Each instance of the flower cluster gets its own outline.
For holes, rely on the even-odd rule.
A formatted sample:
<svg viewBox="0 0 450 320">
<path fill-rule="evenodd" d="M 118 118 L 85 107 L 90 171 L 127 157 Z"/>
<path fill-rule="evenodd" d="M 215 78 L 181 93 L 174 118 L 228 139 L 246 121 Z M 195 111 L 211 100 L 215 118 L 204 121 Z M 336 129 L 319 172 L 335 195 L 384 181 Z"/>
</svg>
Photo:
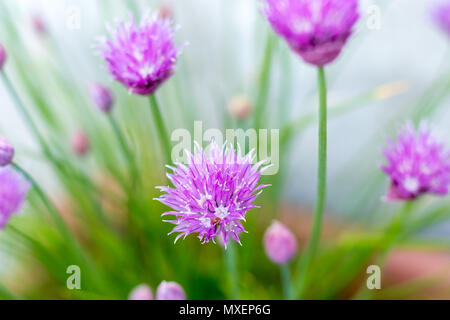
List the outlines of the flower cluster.
<svg viewBox="0 0 450 320">
<path fill-rule="evenodd" d="M 435 7 L 433 11 L 433 16 L 435 21 L 442 30 L 450 36 L 450 1 L 441 4 Z"/>
<path fill-rule="evenodd" d="M 209 147 L 209 154 L 197 145 L 193 154 L 188 153 L 188 165 L 177 163 L 177 167 L 170 167 L 173 171 L 168 177 L 175 187 L 157 187 L 165 193 L 158 200 L 175 210 L 162 214 L 176 216 L 176 220 L 166 221 L 176 225 L 171 233 L 179 233 L 175 241 L 192 233 L 198 233 L 199 239 L 205 243 L 211 240 L 215 243 L 215 237 L 220 235 L 226 247 L 230 237 L 240 244 L 239 233 L 246 232 L 241 223 L 245 218 L 247 211 L 256 207 L 253 202 L 267 185 L 257 185 L 262 172 L 268 166 L 263 166 L 264 160 L 253 165 L 254 160 L 253 151 L 243 157 L 239 149 L 237 153 L 232 145 L 219 146 L 213 141 Z"/>
<path fill-rule="evenodd" d="M 0 167 L 0 229 L 4 227 L 10 219 L 11 215 L 18 212 L 21 208 L 31 185 L 21 174 L 17 172 L 10 166 Z"/>
<path fill-rule="evenodd" d="M 382 170 L 391 178 L 391 185 L 387 195 L 386 200 L 390 201 L 401 200 L 412 200 L 418 198 L 421 194 L 429 193 L 439 195 L 445 195 L 448 193 L 450 184 L 450 155 L 449 151 L 444 149 L 444 145 L 439 142 L 432 134 L 425 124 L 422 124 L 417 132 L 412 124 L 407 124 L 399 133 L 397 143 L 390 142 L 384 153 L 388 163 L 382 166 Z"/>
<path fill-rule="evenodd" d="M 174 35 L 175 31 L 171 21 L 167 19 L 162 19 L 155 15 L 151 16 L 145 15 L 139 25 L 132 16 L 130 23 L 121 22 L 115 30 L 110 30 L 111 40 L 103 39 L 100 44 L 100 53 L 108 63 L 108 67 L 115 80 L 119 81 L 133 93 L 141 95 L 151 95 L 165 81 L 173 75 L 175 66 L 180 49 L 176 47 L 174 43 Z"/>
<path fill-rule="evenodd" d="M 333 61 L 337 58 L 346 42 L 352 33 L 352 28 L 359 18 L 358 9 L 358 0 L 265 0 L 267 5 L 264 10 L 265 15 L 276 32 L 284 38 L 293 50 L 297 53 L 308 63 L 318 66 L 323 66 Z"/>
</svg>

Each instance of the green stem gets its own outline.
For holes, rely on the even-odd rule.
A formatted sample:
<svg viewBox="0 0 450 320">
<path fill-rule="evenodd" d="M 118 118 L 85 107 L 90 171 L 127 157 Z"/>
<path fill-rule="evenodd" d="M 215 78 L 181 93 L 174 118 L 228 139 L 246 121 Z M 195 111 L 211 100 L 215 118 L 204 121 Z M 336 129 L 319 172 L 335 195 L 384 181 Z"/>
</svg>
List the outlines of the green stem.
<svg viewBox="0 0 450 320">
<path fill-rule="evenodd" d="M 260 75 L 259 88 L 254 117 L 254 125 L 255 129 L 259 129 L 263 122 L 263 117 L 265 114 L 267 103 L 269 90 L 271 65 L 272 57 L 273 56 L 274 40 L 271 34 L 268 34 L 267 39 L 264 56 L 261 68 Z"/>
<path fill-rule="evenodd" d="M 234 301 L 240 299 L 239 280 L 237 269 L 237 261 L 235 244 L 230 242 L 224 252 L 225 254 L 225 258 L 226 268 L 227 268 L 230 287 L 231 297 Z"/>
<path fill-rule="evenodd" d="M 137 169 L 135 160 L 127 142 L 125 137 L 116 120 L 113 116 L 112 114 L 108 114 L 108 118 L 111 125 L 124 154 L 127 159 L 133 186 L 136 184 L 137 178 Z"/>
<path fill-rule="evenodd" d="M 284 294 L 286 300 L 293 300 L 294 296 L 292 288 L 292 280 L 291 278 L 289 265 L 287 263 L 280 266 L 282 279 Z"/>
<path fill-rule="evenodd" d="M 319 66 L 318 71 L 319 103 L 319 129 L 318 136 L 319 140 L 318 145 L 318 174 L 317 193 L 313 225 L 310 240 L 307 250 L 299 265 L 299 287 L 298 295 L 302 297 L 305 287 L 305 280 L 311 263 L 316 253 L 320 239 L 322 224 L 322 219 L 326 198 L 326 185 L 327 163 L 327 89 L 324 68 Z"/>
<path fill-rule="evenodd" d="M 164 152 L 166 156 L 168 161 L 171 162 L 171 146 L 170 141 L 167 130 L 164 123 L 160 110 L 157 100 L 154 94 L 149 96 L 150 107 L 155 124 L 157 128 L 158 133 L 161 140 L 160 140 L 164 149 Z"/>
</svg>

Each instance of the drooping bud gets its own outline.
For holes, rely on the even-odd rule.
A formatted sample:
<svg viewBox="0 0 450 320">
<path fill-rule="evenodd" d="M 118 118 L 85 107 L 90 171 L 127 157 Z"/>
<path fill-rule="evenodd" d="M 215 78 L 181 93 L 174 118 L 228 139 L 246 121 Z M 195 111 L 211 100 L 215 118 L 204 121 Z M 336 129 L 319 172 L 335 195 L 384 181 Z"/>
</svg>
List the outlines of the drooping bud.
<svg viewBox="0 0 450 320">
<path fill-rule="evenodd" d="M 242 95 L 238 95 L 231 98 L 228 104 L 228 110 L 231 117 L 239 121 L 242 121 L 247 119 L 250 115 L 252 110 L 252 106 L 251 103 L 248 98 Z"/>
<path fill-rule="evenodd" d="M 2 44 L 0 42 L 0 71 L 2 70 L 5 63 L 7 59 L 7 54 L 6 50 Z"/>
<path fill-rule="evenodd" d="M 90 142 L 88 137 L 84 131 L 82 130 L 78 130 L 72 137 L 72 148 L 75 153 L 80 157 L 84 156 L 89 152 L 90 148 Z"/>
<path fill-rule="evenodd" d="M 175 282 L 170 282 L 162 281 L 160 285 L 158 286 L 156 296 L 157 300 L 185 300 L 186 298 L 185 292 L 179 284 Z"/>
<path fill-rule="evenodd" d="M 2 137 L 0 137 L 0 167 L 3 167 L 9 165 L 12 161 L 14 156 L 14 152 L 15 152 L 13 147 L 9 142 L 9 141 Z"/>
<path fill-rule="evenodd" d="M 112 94 L 110 90 L 106 87 L 98 83 L 92 83 L 90 86 L 90 90 L 91 98 L 96 107 L 101 111 L 107 113 L 111 111 L 114 101 L 113 95 Z"/>
<path fill-rule="evenodd" d="M 291 231 L 284 225 L 278 221 L 274 221 L 270 227 L 267 230 L 264 236 L 264 245 L 266 253 L 273 262 L 277 264 L 284 264 L 290 261 L 294 256 L 297 252 L 297 241 L 295 237 Z"/>
<path fill-rule="evenodd" d="M 153 300 L 153 293 L 151 287 L 145 284 L 141 284 L 133 289 L 131 292 L 129 296 L 129 300 Z"/>
</svg>

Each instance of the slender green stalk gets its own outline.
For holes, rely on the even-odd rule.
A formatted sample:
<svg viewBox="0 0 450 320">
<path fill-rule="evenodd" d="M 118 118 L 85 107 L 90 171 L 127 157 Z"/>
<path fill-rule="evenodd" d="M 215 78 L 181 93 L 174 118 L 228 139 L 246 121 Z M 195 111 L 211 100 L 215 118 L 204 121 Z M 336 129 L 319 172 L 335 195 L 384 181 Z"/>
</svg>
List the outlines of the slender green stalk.
<svg viewBox="0 0 450 320">
<path fill-rule="evenodd" d="M 108 118 L 111 125 L 118 141 L 127 159 L 133 186 L 136 184 L 137 178 L 137 169 L 135 160 L 128 144 L 125 137 L 116 120 L 113 116 L 112 114 L 108 114 Z"/>
<path fill-rule="evenodd" d="M 326 198 L 326 185 L 327 163 L 327 91 L 325 75 L 323 67 L 318 67 L 318 74 L 319 100 L 319 129 L 318 136 L 319 140 L 318 147 L 318 177 L 316 203 L 315 208 L 313 225 L 309 244 L 306 252 L 299 265 L 299 282 L 298 295 L 302 297 L 305 286 L 306 275 L 307 275 L 310 265 L 316 253 L 320 239 L 322 224 L 322 219 Z"/>
<path fill-rule="evenodd" d="M 171 162 L 171 146 L 169 137 L 168 132 L 165 126 L 160 110 L 157 100 L 154 94 L 150 96 L 149 97 L 150 107 L 152 114 L 154 120 L 156 125 L 159 136 L 161 140 L 162 145 L 164 149 L 164 152 L 166 156 L 168 161 Z"/>
<path fill-rule="evenodd" d="M 267 104 L 269 90 L 270 80 L 271 63 L 273 54 L 274 44 L 274 40 L 272 35 L 268 34 L 265 51 L 261 68 L 260 74 L 260 78 L 258 90 L 258 95 L 256 104 L 256 108 L 254 116 L 254 125 L 255 129 L 259 129 L 263 122 L 263 117 L 265 113 Z"/>
<path fill-rule="evenodd" d="M 6 87 L 15 103 L 16 107 L 23 117 L 27 124 L 29 128 L 37 139 L 47 157 L 50 156 L 49 149 L 43 137 L 40 133 L 37 127 L 24 105 L 17 92 L 4 71 L 1 72 L 2 79 Z"/>
<path fill-rule="evenodd" d="M 230 242 L 228 245 L 226 250 L 224 250 L 225 256 L 225 261 L 228 274 L 229 283 L 230 285 L 231 297 L 234 301 L 240 299 L 239 280 L 237 269 L 237 261 L 235 244 Z"/>
<path fill-rule="evenodd" d="M 284 296 L 286 300 L 292 300 L 294 299 L 294 295 L 292 285 L 292 280 L 291 278 L 289 265 L 287 263 L 280 266 L 282 280 L 284 293 Z"/>
</svg>

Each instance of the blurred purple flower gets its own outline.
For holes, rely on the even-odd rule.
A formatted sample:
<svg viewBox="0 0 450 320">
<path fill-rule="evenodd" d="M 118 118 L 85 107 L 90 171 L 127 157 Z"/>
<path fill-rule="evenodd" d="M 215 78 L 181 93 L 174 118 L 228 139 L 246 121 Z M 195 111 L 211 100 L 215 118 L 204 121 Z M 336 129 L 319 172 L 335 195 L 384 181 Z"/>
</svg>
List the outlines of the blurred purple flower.
<svg viewBox="0 0 450 320">
<path fill-rule="evenodd" d="M 0 229 L 6 225 L 12 214 L 17 213 L 21 208 L 31 185 L 23 176 L 23 175 L 13 170 L 11 166 L 1 167 L 0 170 Z"/>
<path fill-rule="evenodd" d="M 297 241 L 295 237 L 291 231 L 284 225 L 278 221 L 274 221 L 271 225 L 267 230 L 264 236 L 264 247 L 267 254 L 270 259 L 275 263 L 280 264 L 284 264 L 288 262 L 293 258 L 297 251 Z"/>
<path fill-rule="evenodd" d="M 450 1 L 446 1 L 436 6 L 433 10 L 432 14 L 435 21 L 440 28 L 450 36 Z"/>
<path fill-rule="evenodd" d="M 47 33 L 47 27 L 41 15 L 39 14 L 34 14 L 31 19 L 32 19 L 32 24 L 34 31 L 40 35 L 46 35 Z"/>
<path fill-rule="evenodd" d="M 263 12 L 276 32 L 284 38 L 295 52 L 299 54 L 306 62 L 318 66 L 323 66 L 333 61 L 337 58 L 350 35 L 352 34 L 352 29 L 359 17 L 358 10 L 358 0 L 263 0 L 267 3 Z"/>
<path fill-rule="evenodd" d="M 141 284 L 133 289 L 129 296 L 129 300 L 153 300 L 153 293 L 151 287 L 145 284 Z"/>
<path fill-rule="evenodd" d="M 12 161 L 14 156 L 14 152 L 15 152 L 13 147 L 10 143 L 9 141 L 2 137 L 0 137 L 0 167 L 3 167 L 9 165 Z"/>
<path fill-rule="evenodd" d="M 382 166 L 382 170 L 391 178 L 391 185 L 385 200 L 390 201 L 414 200 L 423 194 L 428 193 L 439 195 L 445 195 L 448 193 L 450 184 L 450 153 L 444 149 L 444 145 L 435 138 L 425 124 L 422 124 L 416 132 L 412 124 L 408 123 L 399 133 L 397 143 L 390 141 L 388 147 L 383 151 L 388 163 Z"/>
<path fill-rule="evenodd" d="M 2 70 L 5 63 L 7 59 L 7 54 L 6 50 L 2 44 L 0 42 L 0 71 Z"/>
<path fill-rule="evenodd" d="M 73 151 L 80 157 L 84 156 L 89 152 L 90 148 L 90 142 L 88 137 L 84 131 L 82 130 L 78 130 L 72 137 L 72 141 L 71 139 L 72 147 Z"/>
<path fill-rule="evenodd" d="M 91 96 L 91 98 L 94 104 L 100 111 L 105 112 L 107 113 L 111 111 L 114 101 L 113 95 L 112 94 L 110 90 L 106 87 L 98 83 L 91 83 L 89 87 Z"/>
<path fill-rule="evenodd" d="M 165 193 L 158 200 L 175 210 L 162 214 L 176 216 L 176 220 L 165 221 L 177 225 L 170 233 L 178 233 L 175 242 L 181 237 L 194 233 L 198 233 L 198 237 L 204 244 L 212 240 L 215 244 L 215 237 L 221 235 L 226 249 L 230 237 L 240 244 L 239 233 L 246 232 L 241 223 L 245 218 L 247 211 L 257 207 L 252 203 L 267 185 L 257 185 L 263 170 L 268 167 L 262 168 L 264 161 L 252 165 L 254 158 L 252 151 L 247 156 L 242 156 L 240 150 L 236 153 L 233 147 L 219 146 L 213 141 L 209 147 L 209 154 L 196 145 L 193 155 L 188 152 L 188 166 L 176 162 L 177 167 L 169 167 L 174 173 L 167 175 L 175 187 L 157 187 Z"/>
<path fill-rule="evenodd" d="M 162 281 L 158 287 L 157 289 L 156 298 L 158 300 L 186 300 L 186 296 L 184 291 L 180 285 L 175 282 L 170 282 Z"/>
<path fill-rule="evenodd" d="M 152 95 L 161 84 L 173 75 L 175 66 L 179 52 L 179 48 L 175 47 L 174 40 L 174 36 L 175 30 L 172 23 L 169 19 L 160 19 L 156 13 L 152 16 L 145 15 L 138 26 L 133 16 L 128 23 L 121 22 L 118 26 L 116 30 L 110 30 L 111 40 L 105 39 L 101 41 L 100 48 L 101 54 L 107 62 L 109 69 L 115 80 L 119 81 L 133 93 L 141 95 Z"/>
</svg>

